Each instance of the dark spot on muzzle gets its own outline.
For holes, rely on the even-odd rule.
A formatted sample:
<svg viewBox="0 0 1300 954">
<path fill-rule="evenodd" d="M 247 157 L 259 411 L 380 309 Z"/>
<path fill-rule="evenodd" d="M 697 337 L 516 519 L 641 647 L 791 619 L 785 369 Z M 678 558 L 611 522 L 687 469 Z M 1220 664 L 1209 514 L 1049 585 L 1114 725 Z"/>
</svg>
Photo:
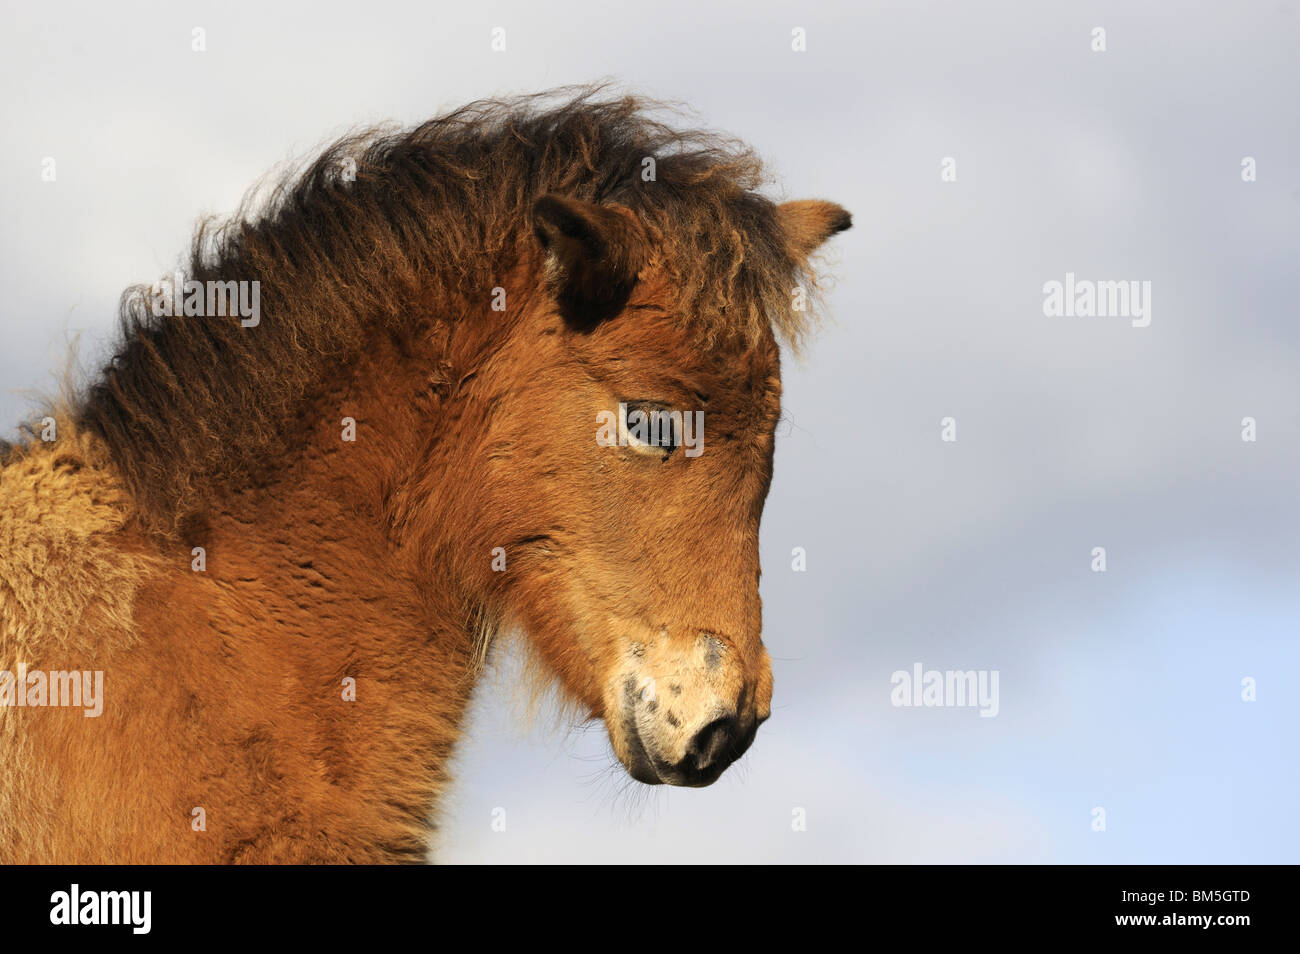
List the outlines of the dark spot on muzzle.
<svg viewBox="0 0 1300 954">
<path fill-rule="evenodd" d="M 710 671 L 716 670 L 721 665 L 724 646 L 721 641 L 709 635 L 706 639 L 706 644 L 704 660 L 705 667 Z"/>
</svg>

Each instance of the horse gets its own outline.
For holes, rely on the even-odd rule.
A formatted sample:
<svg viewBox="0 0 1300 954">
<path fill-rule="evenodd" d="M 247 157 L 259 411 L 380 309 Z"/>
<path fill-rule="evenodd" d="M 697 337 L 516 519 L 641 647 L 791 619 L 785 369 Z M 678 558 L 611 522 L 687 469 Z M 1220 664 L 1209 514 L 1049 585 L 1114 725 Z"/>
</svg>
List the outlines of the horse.
<svg viewBox="0 0 1300 954">
<path fill-rule="evenodd" d="M 472 103 L 411 128 L 377 127 L 347 135 L 221 220 L 200 220 L 178 281 L 132 286 L 123 295 L 111 361 L 22 429 L 0 467 L 0 861 L 74 863 L 422 863 L 441 826 L 437 811 L 471 692 L 494 646 L 516 633 L 527 650 L 526 679 L 554 687 L 576 718 L 603 721 L 613 753 L 632 778 L 648 785 L 708 786 L 747 749 L 771 711 L 772 665 L 762 642 L 758 538 L 781 407 L 781 346 L 797 353 L 823 310 L 814 253 L 852 219 L 832 201 L 768 199 L 763 163 L 742 141 L 675 121 L 676 111 L 638 96 L 586 87 Z"/>
</svg>

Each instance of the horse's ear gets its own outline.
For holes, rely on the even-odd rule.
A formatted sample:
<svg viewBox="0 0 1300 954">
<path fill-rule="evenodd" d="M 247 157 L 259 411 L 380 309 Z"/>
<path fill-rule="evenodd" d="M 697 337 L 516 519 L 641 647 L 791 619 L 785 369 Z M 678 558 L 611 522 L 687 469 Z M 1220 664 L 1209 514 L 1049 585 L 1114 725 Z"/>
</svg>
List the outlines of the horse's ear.
<svg viewBox="0 0 1300 954">
<path fill-rule="evenodd" d="M 546 278 L 565 318 L 579 327 L 589 327 L 622 311 L 647 254 L 645 237 L 633 214 L 625 208 L 601 205 L 554 195 L 543 195 L 533 206 L 534 233 L 546 257 Z"/>
<path fill-rule="evenodd" d="M 851 214 L 837 204 L 821 200 L 795 200 L 778 205 L 778 215 L 790 246 L 798 258 L 805 259 L 833 235 L 850 228 L 852 224 Z"/>
</svg>

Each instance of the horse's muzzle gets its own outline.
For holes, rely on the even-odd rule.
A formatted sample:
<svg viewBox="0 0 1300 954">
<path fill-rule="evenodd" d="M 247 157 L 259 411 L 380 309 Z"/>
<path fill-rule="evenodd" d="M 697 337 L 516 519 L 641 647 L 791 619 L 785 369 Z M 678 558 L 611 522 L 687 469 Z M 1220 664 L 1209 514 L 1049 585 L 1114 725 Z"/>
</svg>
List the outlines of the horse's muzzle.
<svg viewBox="0 0 1300 954">
<path fill-rule="evenodd" d="M 771 673 L 766 651 L 759 654 L 760 674 L 746 673 L 734 653 L 712 635 L 701 634 L 694 647 L 685 653 L 656 653 L 656 647 L 637 646 L 634 670 L 623 673 L 617 700 L 617 718 L 606 719 L 615 751 L 631 775 L 642 783 L 702 787 L 712 783 L 751 746 L 759 726 L 770 715 Z M 656 677 L 655 670 L 668 675 Z"/>
</svg>

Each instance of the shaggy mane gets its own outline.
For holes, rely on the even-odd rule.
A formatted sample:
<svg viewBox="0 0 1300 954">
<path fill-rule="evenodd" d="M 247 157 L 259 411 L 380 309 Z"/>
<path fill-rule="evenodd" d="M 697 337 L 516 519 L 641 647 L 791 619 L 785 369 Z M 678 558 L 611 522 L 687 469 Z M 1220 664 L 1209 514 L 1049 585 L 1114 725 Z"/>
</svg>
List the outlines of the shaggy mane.
<svg viewBox="0 0 1300 954">
<path fill-rule="evenodd" d="M 445 321 L 488 304 L 492 289 L 531 247 L 531 204 L 544 193 L 623 203 L 641 215 L 682 295 L 682 320 L 699 331 L 702 348 L 725 338 L 753 338 L 769 328 L 796 348 L 811 314 L 792 309 L 791 290 L 797 284 L 814 293 L 815 281 L 778 226 L 775 204 L 755 192 L 765 181 L 760 162 L 743 144 L 707 132 L 676 129 L 651 116 L 664 107 L 632 96 L 606 97 L 603 87 L 584 87 L 501 101 L 479 101 L 404 131 L 371 130 L 338 140 L 298 174 L 281 180 L 264 203 L 251 192 L 235 216 L 225 223 L 201 222 L 195 234 L 184 277 L 200 281 L 260 281 L 260 325 L 244 329 L 237 318 L 154 317 L 148 308 L 149 286 L 134 286 L 121 296 L 121 340 L 114 356 L 78 404 L 77 424 L 103 441 L 146 526 L 173 529 L 203 494 L 257 463 L 320 386 L 378 331 L 409 336 L 418 320 L 411 306 L 436 290 L 446 303 Z M 645 158 L 655 159 L 654 182 L 641 177 Z"/>
</svg>

